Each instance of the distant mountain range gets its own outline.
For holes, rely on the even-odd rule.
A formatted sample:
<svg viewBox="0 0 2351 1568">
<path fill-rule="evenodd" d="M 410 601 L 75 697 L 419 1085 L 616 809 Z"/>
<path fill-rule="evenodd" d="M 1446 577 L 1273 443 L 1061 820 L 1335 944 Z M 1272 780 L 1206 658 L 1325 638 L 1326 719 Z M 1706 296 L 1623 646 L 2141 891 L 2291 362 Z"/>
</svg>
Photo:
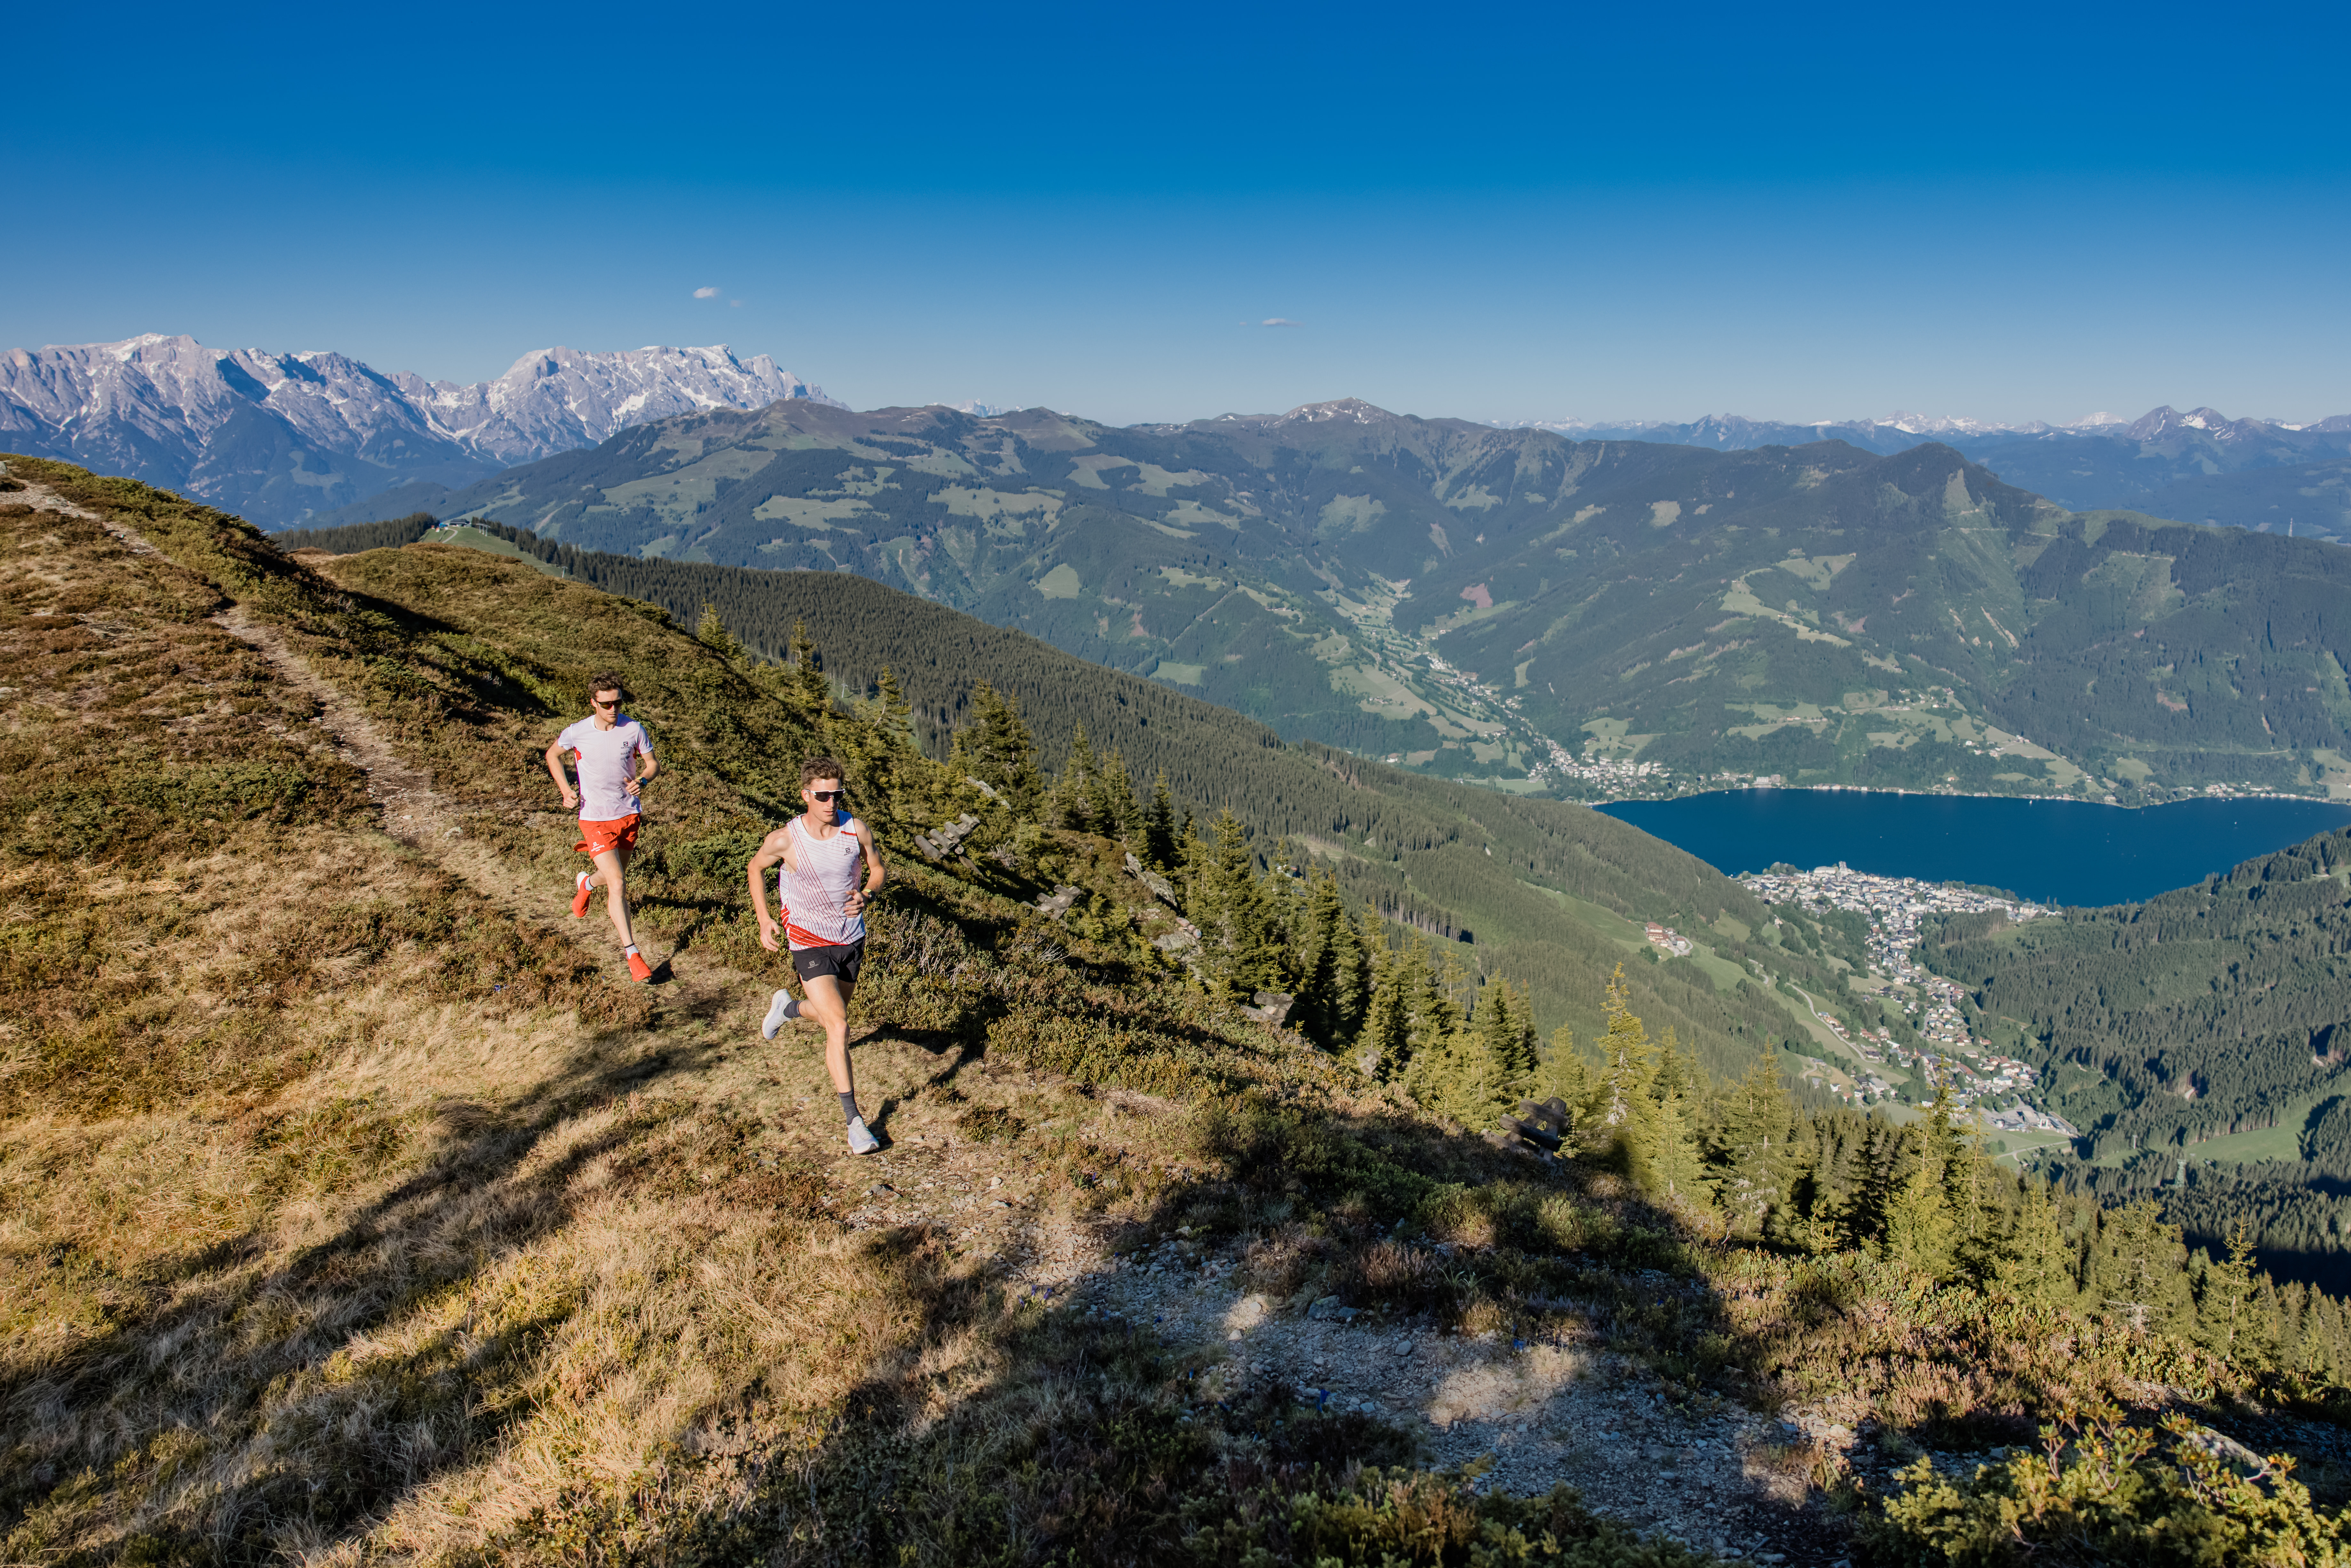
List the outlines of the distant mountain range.
<svg viewBox="0 0 2351 1568">
<path fill-rule="evenodd" d="M 1552 430 L 1578 440 L 1637 440 L 1734 451 L 1838 439 L 1868 452 L 1888 455 L 1930 442 L 1946 444 L 2009 482 L 2074 510 L 2134 509 L 2165 517 L 2322 538 L 2351 541 L 2351 502 L 2341 481 L 2344 460 L 2351 457 L 2351 414 L 2301 425 L 2227 416 L 2207 406 L 2183 413 L 2164 405 L 2132 422 L 2101 413 L 2070 425 L 2004 424 L 1898 413 L 1886 419 L 1793 424 L 1725 414 L 1687 423 L 1529 422 L 1522 427 Z"/>
<path fill-rule="evenodd" d="M 1934 442 L 1882 455 L 1834 440 L 1732 452 L 1408 417 L 1348 399 L 1270 414 L 1122 429 L 1036 409 L 982 420 L 945 407 L 852 412 L 803 401 L 681 416 L 630 429 L 601 446 L 509 469 L 446 497 L 442 517 L 486 517 L 575 548 L 679 561 L 856 572 L 1034 634 L 1078 656 L 1172 684 L 1304 738 L 1514 789 L 1621 791 L 1629 769 L 1661 763 L 1680 781 L 1740 778 L 2149 800 L 2216 782 L 2351 791 L 2342 604 L 2351 602 L 2351 554 L 2335 546 L 2056 507 Z"/>
<path fill-rule="evenodd" d="M 266 527 L 282 527 L 407 486 L 427 499 L 507 466 L 594 444 L 633 424 L 702 409 L 762 407 L 780 400 L 831 401 L 764 354 L 741 361 L 725 346 L 590 353 L 558 347 L 526 354 L 496 380 L 466 385 L 377 371 L 341 353 L 211 350 L 189 337 L 149 334 L 118 342 L 14 350 L 0 358 L 0 447 L 134 476 L 231 510 Z"/>
<path fill-rule="evenodd" d="M 741 361 L 726 346 L 583 352 L 559 347 L 526 354 L 496 380 L 467 385 L 380 371 L 342 353 L 212 350 L 188 337 L 149 334 L 116 342 L 15 350 L 0 357 L 0 446 L 131 476 L 233 510 L 266 528 L 326 527 L 450 506 L 450 495 L 507 467 L 586 448 L 647 421 L 719 409 L 755 410 L 778 401 L 839 404 L 765 355 Z M 2076 510 L 2116 508 L 2336 541 L 2351 541 L 2351 414 L 2302 425 L 2160 407 L 2135 421 L 2097 413 L 2069 425 L 2006 424 L 1897 413 L 1886 418 L 1795 424 L 1724 414 L 1686 423 L 1522 423 L 1579 441 L 1641 441 L 1731 452 L 1835 440 L 1882 455 L 1939 441 L 2010 483 Z M 988 419 L 1009 410 L 969 401 L 958 412 Z"/>
</svg>

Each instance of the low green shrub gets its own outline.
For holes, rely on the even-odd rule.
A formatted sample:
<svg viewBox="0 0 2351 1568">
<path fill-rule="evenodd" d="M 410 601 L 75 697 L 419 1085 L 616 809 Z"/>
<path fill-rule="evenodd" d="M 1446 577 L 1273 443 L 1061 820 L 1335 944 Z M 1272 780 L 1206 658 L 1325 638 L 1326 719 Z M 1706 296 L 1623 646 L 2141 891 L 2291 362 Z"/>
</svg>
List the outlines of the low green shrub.
<svg viewBox="0 0 2351 1568">
<path fill-rule="evenodd" d="M 1938 1475 L 1926 1458 L 1900 1473 L 1906 1490 L 1863 1523 L 1858 1536 L 1868 1561 L 1877 1565 L 1964 1565 L 1968 1568 L 2104 1564 L 2258 1565 L 2262 1568 L 2314 1568 L 2348 1562 L 2341 1521 L 2315 1511 L 2307 1490 L 2290 1477 L 2291 1459 L 2271 1458 L 2250 1476 L 2220 1456 L 2228 1447 L 2177 1414 L 2165 1418 L 2164 1436 L 2126 1424 L 2117 1408 L 2100 1405 L 2043 1427 L 2041 1451 L 2020 1451 L 1961 1481 Z"/>
</svg>

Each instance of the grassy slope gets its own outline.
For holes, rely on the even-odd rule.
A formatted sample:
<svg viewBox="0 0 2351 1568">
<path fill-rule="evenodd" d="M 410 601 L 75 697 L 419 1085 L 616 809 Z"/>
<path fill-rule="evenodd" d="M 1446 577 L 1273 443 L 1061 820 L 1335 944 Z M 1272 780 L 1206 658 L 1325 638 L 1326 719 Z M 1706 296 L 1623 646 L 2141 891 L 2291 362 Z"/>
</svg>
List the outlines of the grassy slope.
<svg viewBox="0 0 2351 1568">
<path fill-rule="evenodd" d="M 1589 1336 L 1707 1396 L 1839 1397 L 1908 1428 L 2043 1408 L 2057 1397 L 2227 1375 L 2176 1346 L 1948 1292 L 1924 1311 L 1902 1277 L 1857 1257 L 1798 1262 L 1723 1247 L 1582 1166 L 1537 1168 L 1434 1130 L 1332 1060 L 1187 997 L 1106 911 L 1092 937 L 1047 926 L 1013 900 L 1027 885 L 907 871 L 876 923 L 876 980 L 859 998 L 866 1093 L 903 1153 L 896 1177 L 1010 1195 L 1012 1208 L 950 1224 L 846 1218 L 873 1166 L 852 1167 L 810 1053 L 750 1033 L 777 967 L 749 945 L 733 882 L 743 839 L 768 818 L 775 757 L 860 738 L 854 720 L 816 716 L 634 607 L 473 553 L 422 550 L 397 558 L 411 599 L 381 597 L 287 563 L 244 526 L 141 486 L 24 462 L 16 469 L 138 531 L 130 541 L 59 511 L 0 507 L 7 747 L 23 789 L 0 846 L 11 1004 L 0 1103 L 0 1527 L 8 1561 L 516 1560 L 1095 1561 L 1378 1560 L 1424 1527 L 1536 1562 L 1674 1562 L 1670 1549 L 1634 1549 L 1567 1502 L 1480 1501 L 1446 1482 L 1332 1479 L 1348 1461 L 1409 1452 L 1381 1422 L 1195 1402 L 1166 1351 L 1019 1299 L 1019 1269 L 1041 1249 L 1164 1236 L 1180 1219 L 1219 1249 L 1272 1245 L 1291 1309 L 1332 1285 L 1371 1310 L 1532 1335 Z M 537 747 L 590 665 L 636 669 L 640 708 L 669 742 L 643 915 L 674 977 L 664 988 L 625 986 L 601 936 L 559 915 L 569 824 L 538 808 Z M 341 751 L 372 749 L 431 782 L 371 802 Z M 1107 907 L 1128 896 L 1099 841 L 1067 841 L 1061 861 Z M 319 692 L 351 716 L 335 737 L 309 723 Z"/>
<path fill-rule="evenodd" d="M 1063 756 L 1075 726 L 1084 724 L 1097 750 L 1118 749 L 1142 785 L 1164 770 L 1177 799 L 1205 817 L 1229 808 L 1260 835 L 1290 838 L 1315 852 L 1357 898 L 1443 933 L 1470 932 L 1478 940 L 1464 959 L 1531 986 L 1544 1033 L 1564 1023 L 1588 1040 L 1600 1021 L 1584 976 L 1629 958 L 1642 1015 L 1695 1046 L 1710 1071 L 1735 1076 L 1756 1058 L 1763 1035 L 1787 1031 L 1787 1009 L 1758 978 L 1741 982 L 1687 963 L 1651 964 L 1638 926 L 1649 919 L 1690 931 L 1729 916 L 1748 931 L 1782 935 L 1744 888 L 1676 848 L 1598 813 L 1552 801 L 1514 800 L 1449 781 L 1425 779 L 1311 744 L 1287 747 L 1271 730 L 1225 709 L 1065 654 L 1029 637 L 866 580 L 832 573 L 783 573 L 708 566 L 648 568 L 607 555 L 571 557 L 576 576 L 654 601 L 684 623 L 711 603 L 733 628 L 768 628 L 768 645 L 780 649 L 794 624 L 806 624 L 834 679 L 852 692 L 867 690 L 885 665 L 897 674 L 935 752 L 964 716 L 973 682 L 983 674 L 1017 697 L 1049 759 Z M 405 601 L 430 592 L 438 613 L 471 628 L 482 615 L 505 615 L 505 599 L 446 587 L 447 568 L 424 566 L 431 552 L 376 551 L 337 566 L 344 581 Z M 1823 956 L 1836 938 L 1808 925 L 1809 954 L 1782 941 L 1723 942 L 1735 957 L 1821 991 L 1841 988 Z"/>
</svg>

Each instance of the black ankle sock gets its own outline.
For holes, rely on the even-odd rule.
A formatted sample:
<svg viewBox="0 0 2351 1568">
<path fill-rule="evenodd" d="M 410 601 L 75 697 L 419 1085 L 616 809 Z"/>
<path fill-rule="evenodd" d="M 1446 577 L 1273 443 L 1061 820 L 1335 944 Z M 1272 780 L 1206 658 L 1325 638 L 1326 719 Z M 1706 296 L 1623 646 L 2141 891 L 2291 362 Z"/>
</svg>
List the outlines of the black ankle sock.
<svg viewBox="0 0 2351 1568">
<path fill-rule="evenodd" d="M 858 1119 L 859 1113 L 853 1092 L 842 1092 L 838 1095 L 844 1114 L 845 1122 Z"/>
<path fill-rule="evenodd" d="M 788 1020 L 796 1019 L 801 1016 L 802 1004 L 797 999 L 789 999 L 784 1003 L 783 1017 Z"/>
</svg>

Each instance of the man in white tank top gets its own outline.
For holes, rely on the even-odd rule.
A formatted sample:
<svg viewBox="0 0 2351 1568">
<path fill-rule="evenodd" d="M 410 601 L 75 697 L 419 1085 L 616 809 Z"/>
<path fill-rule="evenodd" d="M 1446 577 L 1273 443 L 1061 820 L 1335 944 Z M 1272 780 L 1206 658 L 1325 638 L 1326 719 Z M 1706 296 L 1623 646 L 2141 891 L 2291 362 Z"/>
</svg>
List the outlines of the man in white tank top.
<svg viewBox="0 0 2351 1568">
<path fill-rule="evenodd" d="M 763 1038 L 772 1040 L 786 1020 L 807 1015 L 819 1022 L 826 1031 L 825 1061 L 845 1114 L 850 1149 L 860 1155 L 880 1147 L 857 1109 L 847 1043 L 847 1011 L 862 964 L 864 934 L 862 910 L 887 880 L 886 867 L 864 826 L 845 808 L 841 764 L 829 757 L 804 762 L 799 781 L 806 813 L 767 836 L 747 866 L 748 883 L 764 948 L 776 952 L 782 936 L 806 994 L 806 1002 L 795 1002 L 789 990 L 777 990 L 762 1026 Z M 781 915 L 770 915 L 764 877 L 775 868 Z"/>
<path fill-rule="evenodd" d="M 622 946 L 624 961 L 635 981 L 649 982 L 653 973 L 635 942 L 625 888 L 626 869 L 635 847 L 641 821 L 641 789 L 660 768 L 649 738 L 641 724 L 620 710 L 623 684 L 616 674 L 592 675 L 588 694 L 592 714 L 567 727 L 548 748 L 543 759 L 569 810 L 578 810 L 580 837 L 575 849 L 590 856 L 593 871 L 577 873 L 570 908 L 574 918 L 584 918 L 598 887 L 607 890 L 607 914 Z M 564 768 L 568 760 L 576 768 L 580 785 L 575 791 Z"/>
</svg>

